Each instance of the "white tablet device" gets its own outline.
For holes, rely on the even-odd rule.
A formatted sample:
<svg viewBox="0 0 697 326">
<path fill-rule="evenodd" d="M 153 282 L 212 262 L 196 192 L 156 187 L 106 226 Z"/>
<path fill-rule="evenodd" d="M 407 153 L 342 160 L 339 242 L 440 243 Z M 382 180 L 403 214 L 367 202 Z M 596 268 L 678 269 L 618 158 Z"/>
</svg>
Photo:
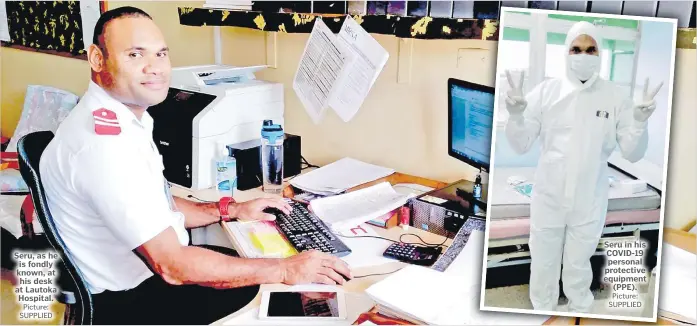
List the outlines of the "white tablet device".
<svg viewBox="0 0 697 326">
<path fill-rule="evenodd" d="M 284 291 L 271 291 L 262 293 L 262 300 L 259 315 L 259 319 L 280 319 L 329 321 L 330 320 L 346 320 L 347 314 L 344 294 L 341 292 L 289 291 Z"/>
</svg>

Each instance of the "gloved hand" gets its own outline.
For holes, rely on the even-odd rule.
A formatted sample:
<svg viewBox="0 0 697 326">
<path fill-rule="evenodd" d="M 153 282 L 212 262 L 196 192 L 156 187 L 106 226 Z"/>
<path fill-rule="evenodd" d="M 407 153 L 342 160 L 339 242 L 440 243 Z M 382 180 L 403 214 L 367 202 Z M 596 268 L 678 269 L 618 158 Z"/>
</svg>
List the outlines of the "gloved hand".
<svg viewBox="0 0 697 326">
<path fill-rule="evenodd" d="M 645 82 L 644 89 L 642 97 L 642 102 L 634 104 L 634 119 L 640 122 L 645 122 L 652 114 L 656 108 L 656 103 L 654 99 L 655 96 L 663 85 L 663 82 L 659 83 L 659 85 L 653 90 L 649 92 L 649 79 L 647 78 Z"/>
<path fill-rule="evenodd" d="M 521 73 L 519 85 L 515 85 L 512 78 L 509 70 L 506 70 L 507 79 L 509 84 L 510 88 L 506 94 L 506 107 L 511 115 L 521 115 L 524 111 L 527 105 L 523 92 L 524 72 Z"/>
</svg>

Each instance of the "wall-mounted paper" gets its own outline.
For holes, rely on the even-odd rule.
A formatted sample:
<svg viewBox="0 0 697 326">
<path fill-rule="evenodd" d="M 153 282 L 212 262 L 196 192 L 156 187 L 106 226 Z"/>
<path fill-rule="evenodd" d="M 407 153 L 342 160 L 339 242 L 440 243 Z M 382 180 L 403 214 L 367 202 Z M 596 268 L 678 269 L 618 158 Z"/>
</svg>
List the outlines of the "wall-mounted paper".
<svg viewBox="0 0 697 326">
<path fill-rule="evenodd" d="M 100 4 L 98 0 L 82 0 L 79 1 L 83 32 L 83 41 L 85 50 L 87 50 L 92 43 L 95 26 L 101 14 L 100 8 Z"/>
<path fill-rule="evenodd" d="M 5 2 L 4 0 L 0 0 L 0 41 L 3 41 L 8 42 L 12 39 L 10 39 L 9 28 L 8 24 L 7 17 Z"/>
<path fill-rule="evenodd" d="M 293 88 L 314 123 L 318 124 L 324 115 L 330 94 L 344 66 L 346 58 L 337 45 L 336 37 L 321 18 L 317 18 L 301 58 L 293 83 Z"/>
<path fill-rule="evenodd" d="M 351 17 L 347 15 L 337 38 L 319 17 L 316 21 L 297 70 L 293 85 L 294 89 L 312 120 L 316 124 L 323 118 L 326 108 L 330 107 L 346 122 L 352 119 L 361 106 L 387 61 L 389 56 L 386 50 Z"/>
<path fill-rule="evenodd" d="M 341 75 L 335 88 L 336 92 L 330 97 L 329 106 L 346 122 L 352 119 L 358 111 L 389 58 L 388 52 L 349 15 L 340 30 L 338 39 L 341 50 L 348 58 L 346 67 Z"/>
</svg>

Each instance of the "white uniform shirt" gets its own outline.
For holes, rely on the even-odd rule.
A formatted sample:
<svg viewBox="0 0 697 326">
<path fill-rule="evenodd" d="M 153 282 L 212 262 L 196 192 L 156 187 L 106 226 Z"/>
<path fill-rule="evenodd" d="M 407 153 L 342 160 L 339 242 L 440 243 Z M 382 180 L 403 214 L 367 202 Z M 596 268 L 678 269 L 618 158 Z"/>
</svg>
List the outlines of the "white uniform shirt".
<svg viewBox="0 0 697 326">
<path fill-rule="evenodd" d="M 87 282 L 92 293 L 99 293 L 105 290 L 118 291 L 134 288 L 153 274 L 147 265 L 132 251 L 170 227 L 174 228 L 182 245 L 188 245 L 189 238 L 184 226 L 184 216 L 172 208 L 163 173 L 162 159 L 152 139 L 153 121 L 146 111 L 140 119 L 124 105 L 113 98 L 95 83 L 90 82 L 89 88 L 82 99 L 58 128 L 55 137 L 43 153 L 40 164 L 41 179 L 46 193 L 48 205 L 59 233 Z"/>
</svg>

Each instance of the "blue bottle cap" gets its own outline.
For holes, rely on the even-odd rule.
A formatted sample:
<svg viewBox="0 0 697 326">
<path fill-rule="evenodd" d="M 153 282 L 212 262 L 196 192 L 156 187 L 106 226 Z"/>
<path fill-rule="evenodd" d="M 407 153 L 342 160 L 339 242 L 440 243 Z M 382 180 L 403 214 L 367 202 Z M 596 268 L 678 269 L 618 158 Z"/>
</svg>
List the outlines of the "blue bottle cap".
<svg viewBox="0 0 697 326">
<path fill-rule="evenodd" d="M 261 134 L 262 138 L 266 139 L 272 144 L 276 142 L 277 138 L 283 137 L 284 133 L 283 128 L 277 124 L 273 124 L 271 120 L 265 120 L 263 124 Z"/>
</svg>

